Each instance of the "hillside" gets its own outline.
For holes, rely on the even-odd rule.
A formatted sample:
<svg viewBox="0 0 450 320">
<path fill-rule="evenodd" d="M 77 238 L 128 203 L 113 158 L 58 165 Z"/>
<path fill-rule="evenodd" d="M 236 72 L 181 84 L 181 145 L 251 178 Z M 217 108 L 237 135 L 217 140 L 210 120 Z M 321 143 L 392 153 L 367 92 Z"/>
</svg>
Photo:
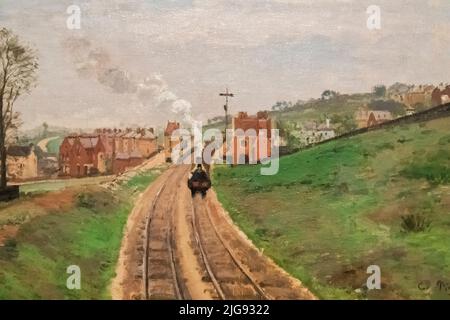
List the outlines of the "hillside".
<svg viewBox="0 0 450 320">
<path fill-rule="evenodd" d="M 326 119 L 330 119 L 331 124 L 337 135 L 341 135 L 357 129 L 357 124 L 354 118 L 355 112 L 360 108 L 366 106 L 372 110 L 383 110 L 390 111 L 394 117 L 404 116 L 406 113 L 407 106 L 401 103 L 393 101 L 387 97 L 380 97 L 373 93 L 357 93 L 355 94 L 339 94 L 326 99 L 320 98 L 307 101 L 299 101 L 295 103 L 285 101 L 276 103 L 269 112 L 269 115 L 273 121 L 276 128 L 280 130 L 280 135 L 287 144 L 287 148 L 284 152 L 291 153 L 304 146 L 298 138 L 298 133 L 301 127 L 309 123 L 314 122 L 318 124 L 325 123 Z M 223 117 L 216 117 L 209 120 L 203 129 L 206 130 L 211 128 L 223 130 L 224 124 Z M 232 114 L 242 111 L 239 107 L 232 106 Z M 425 111 L 429 106 L 421 108 L 416 111 Z M 231 117 L 228 125 L 231 126 Z"/>
<path fill-rule="evenodd" d="M 285 121 L 299 123 L 303 123 L 306 121 L 318 121 L 325 120 L 325 116 L 334 117 L 338 120 L 346 116 L 353 117 L 354 113 L 358 108 L 371 103 L 375 98 L 371 93 L 362 94 L 342 95 L 336 97 L 324 100 L 320 99 L 312 99 L 306 102 L 301 101 L 296 103 L 288 102 L 279 102 L 269 111 L 270 117 L 276 121 Z M 205 129 L 210 128 L 223 128 L 224 124 L 223 117 L 216 117 L 210 120 L 205 126 Z M 232 106 L 231 110 L 232 114 L 242 111 L 238 106 Z"/>
<path fill-rule="evenodd" d="M 447 248 L 450 235 L 450 117 L 417 124 L 402 125 L 330 142 L 280 159 L 280 172 L 274 176 L 260 176 L 258 166 L 216 167 L 212 178 L 219 198 L 234 220 L 251 239 L 280 265 L 303 282 L 321 298 L 391 298 L 395 299 L 416 298 L 449 298 L 448 294 L 438 285 L 439 281 L 448 283 L 450 271 L 450 253 Z M 367 291 L 363 288 L 367 278 L 366 268 L 373 264 L 380 266 L 382 275 L 382 290 Z M 430 287 L 424 289 L 419 283 L 426 283 Z"/>
</svg>

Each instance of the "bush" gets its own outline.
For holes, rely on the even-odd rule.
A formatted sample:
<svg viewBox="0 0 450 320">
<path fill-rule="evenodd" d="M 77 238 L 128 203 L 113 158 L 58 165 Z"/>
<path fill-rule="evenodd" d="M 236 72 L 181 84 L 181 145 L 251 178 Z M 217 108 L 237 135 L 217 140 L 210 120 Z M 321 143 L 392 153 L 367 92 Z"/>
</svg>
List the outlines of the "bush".
<svg viewBox="0 0 450 320">
<path fill-rule="evenodd" d="M 88 193 L 82 193 L 77 195 L 77 206 L 81 208 L 85 208 L 90 209 L 94 208 L 96 205 L 96 201 L 93 195 L 92 195 Z"/>
<path fill-rule="evenodd" d="M 379 110 L 388 111 L 395 115 L 403 115 L 407 112 L 405 112 L 406 107 L 404 104 L 397 102 L 393 100 L 372 100 L 368 105 L 369 109 L 374 110 Z"/>
<path fill-rule="evenodd" d="M 7 260 L 15 258 L 18 256 L 17 242 L 15 239 L 11 238 L 6 240 L 3 247 L 0 247 L 0 259 L 2 259 L 2 258 Z"/>
<path fill-rule="evenodd" d="M 422 232 L 426 231 L 430 228 L 431 222 L 427 217 L 422 214 L 411 214 L 407 215 L 401 216 L 402 221 L 401 226 L 403 232 L 408 233 L 413 232 L 417 233 L 418 232 Z"/>
<path fill-rule="evenodd" d="M 446 184 L 450 182 L 450 169 L 447 167 L 438 163 L 428 163 L 430 164 L 413 165 L 407 169 L 401 171 L 401 174 L 408 178 L 413 179 L 419 179 L 423 178 L 433 185 Z"/>
<path fill-rule="evenodd" d="M 447 135 L 439 139 L 438 144 L 441 145 L 445 145 L 450 144 L 450 135 Z"/>
<path fill-rule="evenodd" d="M 383 143 L 382 143 L 376 146 L 377 150 L 381 151 L 383 150 L 390 149 L 388 150 L 393 150 L 395 149 L 395 145 L 393 143 L 389 142 L 385 142 Z"/>
</svg>

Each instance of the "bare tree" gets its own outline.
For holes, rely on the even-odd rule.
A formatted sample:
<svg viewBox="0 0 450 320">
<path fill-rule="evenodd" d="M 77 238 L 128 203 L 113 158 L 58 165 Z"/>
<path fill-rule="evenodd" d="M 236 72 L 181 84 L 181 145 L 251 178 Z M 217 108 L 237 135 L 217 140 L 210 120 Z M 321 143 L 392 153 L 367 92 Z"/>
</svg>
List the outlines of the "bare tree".
<svg viewBox="0 0 450 320">
<path fill-rule="evenodd" d="M 7 153 L 7 146 L 10 141 L 11 136 L 13 136 L 20 124 L 20 115 L 13 108 L 16 101 L 23 93 L 28 93 L 36 80 L 36 72 L 38 68 L 37 58 L 34 50 L 21 44 L 17 36 L 13 34 L 10 30 L 3 28 L 0 31 L 0 129 L 0 189 L 6 188 L 7 184 L 7 171 L 6 167 Z"/>
</svg>

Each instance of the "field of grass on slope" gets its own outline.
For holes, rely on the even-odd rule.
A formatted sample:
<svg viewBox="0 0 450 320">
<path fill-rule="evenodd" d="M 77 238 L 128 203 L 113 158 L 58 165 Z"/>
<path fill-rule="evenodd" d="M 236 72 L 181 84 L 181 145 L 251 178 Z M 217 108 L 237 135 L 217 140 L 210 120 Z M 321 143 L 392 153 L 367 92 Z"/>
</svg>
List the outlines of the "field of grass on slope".
<svg viewBox="0 0 450 320">
<path fill-rule="evenodd" d="M 450 298 L 450 273 L 450 117 L 421 124 L 405 125 L 381 131 L 376 131 L 344 140 L 334 141 L 281 159 L 279 173 L 274 176 L 260 176 L 260 166 L 215 167 L 213 179 L 219 198 L 234 220 L 251 239 L 281 266 L 298 278 L 321 298 L 401 299 L 418 298 L 446 299 Z M 365 286 L 368 276 L 367 267 L 371 265 L 378 265 L 381 269 L 382 290 L 368 290 Z"/>
<path fill-rule="evenodd" d="M 18 231 L 0 246 L 0 299 L 110 299 L 108 287 L 115 273 L 115 266 L 118 256 L 124 227 L 137 195 L 147 187 L 160 173 L 163 168 L 157 168 L 136 176 L 113 191 L 97 185 L 75 186 L 60 191 L 31 193 L 9 204 L 0 204 L 0 231 L 17 227 Z M 65 283 L 70 275 L 65 272 L 70 265 L 78 265 L 81 270 L 81 290 L 68 290 Z"/>
<path fill-rule="evenodd" d="M 46 147 L 47 147 L 48 153 L 55 154 L 59 154 L 59 149 L 62 143 L 63 139 L 63 137 L 57 137 L 49 141 Z"/>
</svg>

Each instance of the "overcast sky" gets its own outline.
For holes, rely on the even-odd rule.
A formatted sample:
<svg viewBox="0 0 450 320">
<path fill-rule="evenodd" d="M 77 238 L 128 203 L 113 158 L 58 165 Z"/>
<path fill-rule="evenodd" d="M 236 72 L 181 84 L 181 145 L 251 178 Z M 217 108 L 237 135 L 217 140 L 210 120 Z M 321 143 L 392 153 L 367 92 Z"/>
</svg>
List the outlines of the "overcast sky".
<svg viewBox="0 0 450 320">
<path fill-rule="evenodd" d="M 0 26 L 10 28 L 24 41 L 37 49 L 40 61 L 39 82 L 30 95 L 19 100 L 18 107 L 23 114 L 24 128 L 31 128 L 45 121 L 52 125 L 83 127 L 139 125 L 157 125 L 169 118 L 187 117 L 190 109 L 194 118 L 205 119 L 223 112 L 223 101 L 217 94 L 227 86 L 237 95 L 231 102 L 232 113 L 240 110 L 255 111 L 269 108 L 278 100 L 294 100 L 318 97 L 325 88 L 347 93 L 369 91 L 375 84 L 400 82 L 413 83 L 439 83 L 448 81 L 450 72 L 450 1 L 446 0 L 244 0 L 204 0 L 94 0 L 90 1 L 34 0 L 0 0 Z M 365 11 L 370 4 L 381 7 L 381 30 L 370 31 L 366 25 L 368 15 Z M 66 27 L 67 7 L 73 4 L 81 8 L 81 30 L 71 30 Z"/>
</svg>

